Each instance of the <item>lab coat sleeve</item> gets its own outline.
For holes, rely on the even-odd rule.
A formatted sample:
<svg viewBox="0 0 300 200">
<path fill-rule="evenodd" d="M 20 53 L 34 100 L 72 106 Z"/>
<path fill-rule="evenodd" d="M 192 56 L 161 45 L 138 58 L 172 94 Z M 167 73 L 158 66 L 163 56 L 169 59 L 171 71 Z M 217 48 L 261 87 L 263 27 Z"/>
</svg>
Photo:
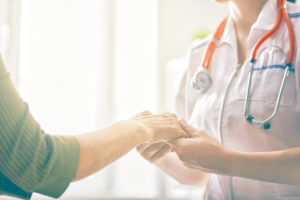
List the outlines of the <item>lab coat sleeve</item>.
<svg viewBox="0 0 300 200">
<path fill-rule="evenodd" d="M 175 105 L 176 113 L 179 118 L 184 118 L 185 120 L 187 116 L 186 115 L 186 88 L 188 79 L 187 75 L 188 77 L 189 64 L 191 53 L 192 50 L 189 50 L 184 59 L 184 66 L 183 66 L 185 69 L 184 73 L 180 81 L 180 83 L 178 87 L 177 92 L 175 99 Z"/>
<path fill-rule="evenodd" d="M 210 35 L 206 37 L 207 38 L 196 40 L 194 41 L 190 49 L 185 57 L 185 68 L 185 72 L 183 75 L 178 88 L 176 98 L 175 97 L 176 112 L 179 118 L 183 118 L 187 120 L 188 120 L 190 113 L 191 115 L 191 111 L 190 109 L 195 101 L 195 94 L 191 95 L 191 80 L 193 76 L 193 75 L 197 69 L 192 69 L 191 66 L 192 57 L 194 58 L 195 55 L 192 55 L 196 52 L 200 52 L 200 57 L 203 54 L 209 40 L 211 36 Z"/>
<path fill-rule="evenodd" d="M 175 101 L 176 109 L 176 113 L 179 119 L 180 118 L 186 118 L 185 112 L 186 99 L 185 94 L 185 90 L 187 78 L 187 71 L 185 71 L 185 72 L 180 83 L 176 97 Z"/>
<path fill-rule="evenodd" d="M 175 97 L 176 113 L 180 119 L 181 118 L 187 119 L 188 117 L 188 111 L 187 107 L 189 106 L 188 88 L 190 83 L 191 75 L 190 70 L 191 72 L 190 65 L 191 57 L 194 50 L 205 48 L 206 45 L 209 37 L 206 38 L 201 40 L 198 40 L 194 41 L 190 49 L 186 55 L 185 58 L 185 65 L 182 67 L 185 67 L 185 71 L 181 79 L 177 92 L 176 99 Z"/>
<path fill-rule="evenodd" d="M 37 122 L 30 113 L 28 106 L 20 97 L 13 85 L 9 75 L 5 68 L 0 56 L 0 172 L 14 184 L 27 193 L 36 192 L 54 197 L 59 197 L 65 190 L 76 175 L 79 159 L 79 145 L 75 137 L 51 136 L 47 134 L 42 130 Z"/>
</svg>

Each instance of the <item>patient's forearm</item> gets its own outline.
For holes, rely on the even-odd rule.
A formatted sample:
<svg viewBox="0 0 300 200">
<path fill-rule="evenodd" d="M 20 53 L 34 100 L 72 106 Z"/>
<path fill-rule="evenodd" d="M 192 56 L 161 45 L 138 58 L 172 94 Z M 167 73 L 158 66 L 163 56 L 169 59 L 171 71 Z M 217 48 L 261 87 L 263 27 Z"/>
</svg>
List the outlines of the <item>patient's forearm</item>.
<svg viewBox="0 0 300 200">
<path fill-rule="evenodd" d="M 80 157 L 77 174 L 76 178 L 73 181 L 79 180 L 88 176 L 94 173 L 103 168 L 112 162 L 116 160 L 142 142 L 146 141 L 148 136 L 143 129 L 143 128 L 134 123 L 130 121 L 122 121 L 108 127 L 91 133 L 78 136 L 77 137 L 80 147 Z"/>
</svg>

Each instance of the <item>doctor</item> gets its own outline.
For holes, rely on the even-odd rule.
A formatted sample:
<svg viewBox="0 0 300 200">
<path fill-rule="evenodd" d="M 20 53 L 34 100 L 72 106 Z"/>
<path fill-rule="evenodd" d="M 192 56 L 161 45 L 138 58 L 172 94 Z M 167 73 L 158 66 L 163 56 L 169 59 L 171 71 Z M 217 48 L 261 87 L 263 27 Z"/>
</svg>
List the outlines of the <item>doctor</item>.
<svg viewBox="0 0 300 200">
<path fill-rule="evenodd" d="M 207 185 L 205 199 L 300 199 L 300 59 L 300 51 L 298 51 L 300 44 L 300 8 L 291 3 L 287 3 L 283 0 L 217 0 L 221 2 L 228 2 L 230 13 L 222 22 L 211 37 L 194 45 L 190 52 L 188 65 L 180 86 L 177 98 L 177 107 L 178 115 L 194 127 L 182 122 L 184 129 L 192 135 L 193 139 L 181 139 L 173 141 L 171 145 L 175 150 L 177 154 L 170 152 L 171 147 L 162 143 L 154 144 L 144 144 L 138 147 L 138 151 L 146 158 L 182 183 L 200 186 Z"/>
</svg>

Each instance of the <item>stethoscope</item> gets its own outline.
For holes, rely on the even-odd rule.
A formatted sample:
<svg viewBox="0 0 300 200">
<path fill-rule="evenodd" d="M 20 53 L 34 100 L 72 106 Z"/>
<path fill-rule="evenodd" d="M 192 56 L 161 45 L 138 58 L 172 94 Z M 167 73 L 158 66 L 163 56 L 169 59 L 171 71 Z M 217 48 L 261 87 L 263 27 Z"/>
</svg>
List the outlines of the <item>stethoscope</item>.
<svg viewBox="0 0 300 200">
<path fill-rule="evenodd" d="M 278 111 L 285 84 L 291 68 L 294 57 L 294 33 L 292 24 L 288 16 L 286 9 L 286 0 L 277 0 L 277 7 L 278 13 L 276 22 L 272 29 L 268 32 L 258 41 L 253 50 L 250 62 L 250 67 L 249 74 L 247 91 L 245 105 L 245 110 L 244 114 L 247 121 L 256 128 L 269 129 L 271 126 L 270 122 L 276 115 Z M 285 68 L 284 75 L 282 79 L 281 84 L 274 108 L 272 113 L 269 117 L 264 120 L 257 120 L 251 115 L 249 111 L 250 103 L 250 93 L 252 82 L 252 78 L 255 64 L 257 60 L 257 54 L 259 55 L 258 51 L 261 45 L 271 36 L 278 30 L 283 17 L 288 28 L 289 36 L 290 49 L 288 58 L 285 62 Z M 221 23 L 216 30 L 213 35 L 212 40 L 208 44 L 205 54 L 205 56 L 200 67 L 192 79 L 192 84 L 193 88 L 201 92 L 206 92 L 211 86 L 213 81 L 209 73 L 210 63 L 218 42 L 222 36 L 224 32 L 228 17 L 226 17 Z M 283 51 L 278 46 L 277 48 Z"/>
</svg>

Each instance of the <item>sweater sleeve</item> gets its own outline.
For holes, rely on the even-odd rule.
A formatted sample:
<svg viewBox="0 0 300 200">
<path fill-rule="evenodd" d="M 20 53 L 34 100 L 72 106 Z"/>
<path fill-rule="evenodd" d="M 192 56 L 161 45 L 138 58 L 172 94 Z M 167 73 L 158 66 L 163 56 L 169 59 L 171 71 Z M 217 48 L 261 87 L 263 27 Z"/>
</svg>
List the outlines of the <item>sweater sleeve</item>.
<svg viewBox="0 0 300 200">
<path fill-rule="evenodd" d="M 20 97 L 13 85 L 9 75 L 5 68 L 0 56 L 0 172 L 18 187 L 27 192 L 36 192 L 54 197 L 59 197 L 66 189 L 72 180 L 76 175 L 79 159 L 79 145 L 75 137 L 51 136 L 45 133 L 40 127 L 29 111 L 28 106 Z"/>
</svg>

